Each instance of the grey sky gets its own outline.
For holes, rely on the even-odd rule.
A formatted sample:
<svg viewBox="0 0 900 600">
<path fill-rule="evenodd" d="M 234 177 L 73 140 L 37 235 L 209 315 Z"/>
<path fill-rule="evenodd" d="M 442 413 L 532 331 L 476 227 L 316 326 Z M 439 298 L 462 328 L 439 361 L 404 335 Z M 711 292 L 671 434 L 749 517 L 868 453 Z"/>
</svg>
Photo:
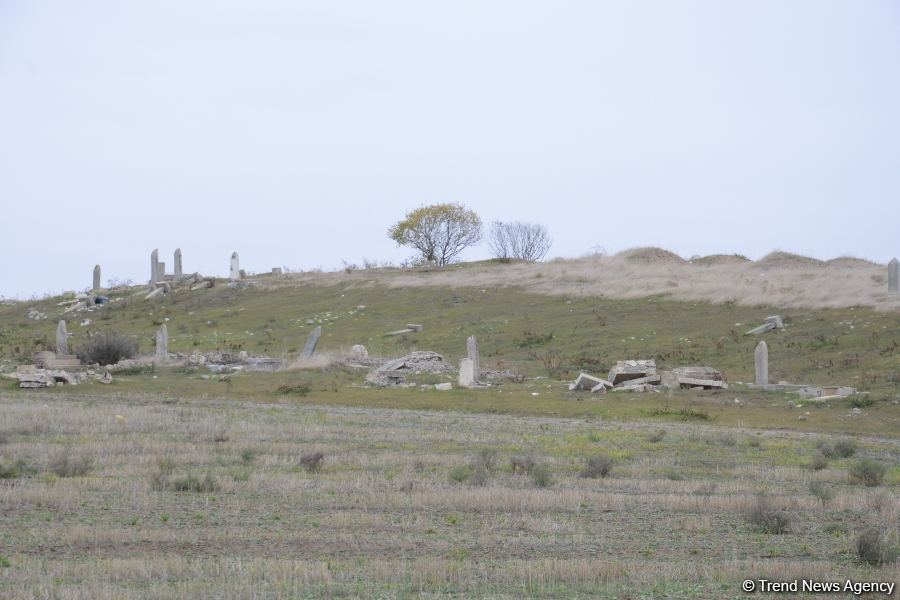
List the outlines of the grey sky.
<svg viewBox="0 0 900 600">
<path fill-rule="evenodd" d="M 171 269 L 173 249 L 182 247 L 186 271 L 225 275 L 234 249 L 248 270 L 263 271 L 275 266 L 332 268 L 364 258 L 397 261 L 410 254 L 388 240 L 384 231 L 408 210 L 425 203 L 456 201 L 476 209 L 484 220 L 517 219 L 546 223 L 555 240 L 551 256 L 578 256 L 599 245 L 609 252 L 654 244 L 687 255 L 737 251 L 756 258 L 776 248 L 825 257 L 849 254 L 885 261 L 900 251 L 900 3 L 893 1 L 506 1 L 287 1 L 249 2 L 162 0 L 135 2 L 0 0 L 0 294 L 11 296 L 87 287 L 94 263 L 102 264 L 103 276 L 146 280 L 154 246 Z M 468 260 L 488 255 L 484 245 L 465 254 Z"/>
</svg>

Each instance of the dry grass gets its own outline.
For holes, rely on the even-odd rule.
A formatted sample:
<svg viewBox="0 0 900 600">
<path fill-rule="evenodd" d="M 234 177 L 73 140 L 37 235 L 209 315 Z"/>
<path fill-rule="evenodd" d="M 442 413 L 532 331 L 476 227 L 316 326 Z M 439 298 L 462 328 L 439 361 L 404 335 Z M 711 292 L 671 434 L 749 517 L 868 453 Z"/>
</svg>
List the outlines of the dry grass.
<svg viewBox="0 0 900 600">
<path fill-rule="evenodd" d="M 755 262 L 737 256 L 717 255 L 687 261 L 668 251 L 656 248 L 637 248 L 612 256 L 595 256 L 576 259 L 557 259 L 543 263 L 475 263 L 427 270 L 374 269 L 344 273 L 298 273 L 268 284 L 282 286 L 302 283 L 325 284 L 355 281 L 365 285 L 376 282 L 396 287 L 436 286 L 445 287 L 521 287 L 532 292 L 555 295 L 594 296 L 618 299 L 632 299 L 658 295 L 681 301 L 727 303 L 752 306 L 767 305 L 789 308 L 840 308 L 863 306 L 884 310 L 900 310 L 900 296 L 887 294 L 886 266 L 850 257 L 823 261 L 784 252 L 774 252 Z"/>
<path fill-rule="evenodd" d="M 855 552 L 858 525 L 876 517 L 883 529 L 896 529 L 900 512 L 897 472 L 892 471 L 880 488 L 852 485 L 847 478 L 848 459 L 835 459 L 827 469 L 812 471 L 805 464 L 819 441 L 837 441 L 829 435 L 763 431 L 758 445 L 747 444 L 744 431 L 699 424 L 672 424 L 660 440 L 647 441 L 660 425 L 507 416 L 326 407 L 251 401 L 180 400 L 166 397 L 81 399 L 45 393 L 38 404 L 25 396 L 0 393 L 0 428 L 8 439 L 0 448 L 1 461 L 26 460 L 36 470 L 13 480 L 0 480 L 0 537 L 6 541 L 0 554 L 10 562 L 0 578 L 0 598 L 372 597 L 426 595 L 477 597 L 625 595 L 712 598 L 737 596 L 739 583 L 746 576 L 897 579 L 899 566 L 891 561 L 873 567 L 846 563 L 846 554 Z M 790 529 L 778 536 L 757 533 L 743 521 L 761 489 L 768 489 L 768 510 L 790 516 Z M 900 456 L 900 441 L 858 437 L 858 453 L 894 465 Z M 49 476 L 62 449 L 74 456 L 93 456 L 90 470 L 72 478 Z M 615 468 L 604 478 L 580 478 L 585 456 L 614 456 Z M 491 476 L 478 485 L 459 485 L 447 475 L 458 464 L 481 468 Z M 521 473 L 536 464 L 553 474 L 546 486 Z M 300 456 L 326 456 L 324 465 L 310 473 L 300 463 Z M 818 501 L 816 482 L 829 486 L 829 502 Z M 724 436 L 736 438 L 736 444 L 708 444 Z M 677 468 L 678 480 L 664 476 Z"/>
</svg>

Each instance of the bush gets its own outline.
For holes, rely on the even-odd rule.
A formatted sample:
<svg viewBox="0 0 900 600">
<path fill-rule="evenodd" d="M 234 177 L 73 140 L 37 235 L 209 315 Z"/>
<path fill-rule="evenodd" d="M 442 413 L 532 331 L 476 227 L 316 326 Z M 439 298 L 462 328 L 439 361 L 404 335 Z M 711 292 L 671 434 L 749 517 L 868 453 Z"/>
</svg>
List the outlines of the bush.
<svg viewBox="0 0 900 600">
<path fill-rule="evenodd" d="M 652 443 L 656 443 L 660 442 L 664 438 L 666 434 L 666 430 L 658 430 L 653 432 L 647 436 L 647 441 Z"/>
<path fill-rule="evenodd" d="M 612 468 L 613 462 L 609 456 L 599 455 L 588 458 L 585 466 L 580 473 L 580 477 L 585 478 L 606 478 Z"/>
<path fill-rule="evenodd" d="M 497 455 L 498 454 L 496 450 L 489 448 L 483 448 L 477 453 L 473 466 L 476 468 L 480 467 L 485 470 L 490 471 L 494 469 L 496 465 Z"/>
<path fill-rule="evenodd" d="M 301 456 L 300 460 L 300 464 L 307 472 L 312 473 L 318 472 L 321 468 L 324 462 L 324 453 L 320 452 L 316 452 L 312 453 L 308 453 Z"/>
<path fill-rule="evenodd" d="M 88 341 L 78 350 L 77 355 L 82 362 L 88 364 L 98 363 L 102 365 L 109 365 L 114 364 L 124 359 L 131 359 L 137 356 L 139 348 L 136 340 L 115 332 L 100 332 L 90 337 Z"/>
<path fill-rule="evenodd" d="M 757 531 L 761 533 L 774 534 L 782 534 L 787 531 L 789 523 L 789 518 L 783 510 L 776 508 L 769 497 L 764 494 L 759 494 L 750 509 L 746 512 L 745 517 L 748 523 Z"/>
<path fill-rule="evenodd" d="M 858 537 L 856 541 L 856 552 L 861 561 L 874 566 L 878 566 L 883 564 L 892 562 L 897 556 L 897 549 L 891 546 L 884 535 L 881 530 L 873 527 L 865 530 Z"/>
<path fill-rule="evenodd" d="M 535 466 L 535 462 L 533 458 L 529 456 L 514 456 L 509 459 L 513 474 L 519 473 L 526 474 L 530 474 Z"/>
<path fill-rule="evenodd" d="M 532 481 L 537 487 L 544 488 L 551 486 L 553 483 L 553 478 L 550 469 L 545 465 L 535 465 L 532 469 L 530 474 Z"/>
<path fill-rule="evenodd" d="M 49 469 L 60 478 L 84 476 L 90 472 L 93 466 L 93 459 L 91 456 L 83 455 L 77 458 L 64 451 L 53 458 L 50 462 Z"/>
<path fill-rule="evenodd" d="M 813 481 L 809 483 L 809 490 L 812 495 L 818 499 L 823 506 L 833 499 L 834 495 L 833 490 L 824 483 L 819 481 Z"/>
<path fill-rule="evenodd" d="M 810 468 L 814 470 L 822 470 L 828 467 L 828 459 L 821 451 L 817 451 L 814 455 L 810 464 Z"/>
<path fill-rule="evenodd" d="M 861 459 L 851 465 L 849 472 L 851 483 L 861 483 L 867 486 L 872 487 L 879 486 L 882 482 L 887 470 L 886 466 L 876 461 L 868 459 Z"/>
<path fill-rule="evenodd" d="M 831 445 L 823 442 L 818 445 L 819 451 L 827 458 L 848 458 L 854 455 L 857 448 L 856 443 L 851 440 L 840 440 Z"/>
<path fill-rule="evenodd" d="M 218 492 L 221 488 L 218 482 L 211 473 L 207 472 L 202 480 L 191 474 L 179 479 L 173 480 L 168 487 L 174 491 L 180 491 L 204 493 Z"/>
<path fill-rule="evenodd" d="M 459 465 L 454 467 L 450 470 L 449 477 L 451 480 L 457 483 L 464 483 L 471 477 L 472 469 L 470 465 Z"/>
<path fill-rule="evenodd" d="M 497 221 L 492 223 L 489 232 L 489 245 L 494 257 L 502 260 L 517 259 L 532 262 L 540 261 L 546 256 L 552 244 L 546 228 L 542 225 L 529 223 L 515 222 L 501 222 Z"/>
<path fill-rule="evenodd" d="M 18 459 L 10 463 L 0 462 L 0 479 L 15 479 L 32 475 L 37 471 L 32 467 L 24 459 Z"/>
<path fill-rule="evenodd" d="M 289 385 L 281 385 L 277 390 L 277 394 L 288 395 L 297 395 L 305 398 L 312 390 L 312 387 L 308 384 L 302 383 L 300 384 L 291 386 Z"/>
</svg>

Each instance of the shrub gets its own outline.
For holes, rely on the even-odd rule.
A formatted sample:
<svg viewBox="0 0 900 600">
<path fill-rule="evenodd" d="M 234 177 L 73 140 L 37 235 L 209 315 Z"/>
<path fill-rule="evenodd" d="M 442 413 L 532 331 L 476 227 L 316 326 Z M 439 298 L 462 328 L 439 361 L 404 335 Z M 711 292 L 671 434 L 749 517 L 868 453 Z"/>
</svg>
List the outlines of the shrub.
<svg viewBox="0 0 900 600">
<path fill-rule="evenodd" d="M 477 465 L 472 468 L 470 477 L 469 478 L 469 483 L 474 486 L 479 487 L 484 486 L 490 478 L 490 471 L 482 465 Z"/>
<path fill-rule="evenodd" d="M 814 470 L 821 470 L 827 468 L 829 463 L 827 458 L 821 451 L 817 451 L 813 456 L 810 464 L 810 468 Z"/>
<path fill-rule="evenodd" d="M 876 461 L 868 459 L 861 459 L 852 464 L 849 470 L 851 483 L 861 483 L 870 487 L 874 487 L 881 484 L 887 470 L 886 466 Z"/>
<path fill-rule="evenodd" d="M 18 459 L 10 463 L 0 462 L 0 479 L 15 479 L 32 475 L 37 471 L 32 467 L 24 459 Z"/>
<path fill-rule="evenodd" d="M 287 385 L 281 385 L 277 390 L 277 394 L 288 395 L 297 395 L 305 398 L 312 390 L 312 388 L 309 384 L 301 383 L 293 386 Z"/>
<path fill-rule="evenodd" d="M 542 260 L 549 251 L 552 242 L 544 225 L 518 222 L 502 222 L 496 221 L 491 224 L 489 232 L 489 245 L 494 257 L 503 260 L 516 259 L 534 262 Z"/>
<path fill-rule="evenodd" d="M 535 465 L 532 469 L 530 474 L 532 481 L 537 487 L 544 488 L 551 486 L 553 483 L 553 478 L 550 469 L 545 465 Z"/>
<path fill-rule="evenodd" d="M 813 481 L 809 483 L 809 490 L 812 495 L 818 499 L 823 506 L 833 499 L 834 493 L 832 489 L 824 483 L 819 481 Z"/>
<path fill-rule="evenodd" d="M 221 488 L 218 482 L 211 473 L 207 472 L 202 480 L 191 474 L 179 479 L 173 480 L 168 487 L 174 491 L 182 491 L 204 493 L 218 492 Z"/>
<path fill-rule="evenodd" d="M 101 332 L 92 336 L 77 352 L 78 358 L 83 362 L 89 364 L 98 363 L 102 365 L 109 365 L 114 364 L 124 359 L 131 359 L 138 355 L 138 343 L 134 339 L 115 332 Z"/>
<path fill-rule="evenodd" d="M 787 531 L 789 523 L 789 518 L 784 511 L 775 507 L 770 498 L 764 494 L 759 494 L 750 508 L 746 512 L 745 517 L 748 523 L 757 531 L 761 533 L 774 534 L 781 534 Z"/>
<path fill-rule="evenodd" d="M 891 546 L 886 537 L 880 529 L 872 527 L 865 530 L 859 535 L 856 541 L 856 552 L 861 561 L 874 566 L 878 566 L 883 564 L 892 562 L 897 556 L 897 549 Z"/>
<path fill-rule="evenodd" d="M 651 433 L 647 436 L 647 441 L 652 443 L 656 443 L 660 442 L 664 438 L 666 434 L 666 430 L 658 430 Z"/>
<path fill-rule="evenodd" d="M 324 453 L 320 452 L 316 452 L 312 453 L 308 453 L 301 456 L 300 460 L 300 464 L 307 472 L 312 473 L 318 472 L 321 468 L 324 462 Z"/>
<path fill-rule="evenodd" d="M 509 459 L 513 474 L 520 473 L 529 475 L 535 466 L 535 462 L 533 458 L 529 456 L 514 456 Z"/>
<path fill-rule="evenodd" d="M 818 446 L 819 451 L 827 458 L 848 458 L 854 455 L 857 448 L 856 443 L 851 440 L 840 440 L 831 445 L 824 442 L 820 443 Z"/>
<path fill-rule="evenodd" d="M 459 465 L 454 467 L 450 470 L 449 477 L 451 480 L 457 483 L 462 483 L 468 480 L 472 473 L 472 469 L 470 465 Z"/>
<path fill-rule="evenodd" d="M 157 465 L 157 471 L 151 475 L 151 487 L 156 490 L 161 491 L 166 489 L 168 485 L 168 481 L 175 468 L 174 462 L 168 457 L 158 458 Z"/>
<path fill-rule="evenodd" d="M 64 451 L 57 455 L 50 461 L 49 468 L 54 474 L 61 478 L 83 476 L 89 473 L 93 466 L 93 459 L 91 456 L 83 455 L 77 458 Z"/>
<path fill-rule="evenodd" d="M 580 473 L 580 477 L 585 478 L 605 478 L 609 473 L 614 463 L 610 457 L 603 455 L 597 455 L 587 459 L 586 464 Z"/>
<path fill-rule="evenodd" d="M 483 448 L 477 453 L 474 463 L 474 467 L 480 467 L 485 470 L 490 471 L 494 469 L 496 465 L 497 455 L 498 454 L 496 450 L 489 448 Z"/>
</svg>

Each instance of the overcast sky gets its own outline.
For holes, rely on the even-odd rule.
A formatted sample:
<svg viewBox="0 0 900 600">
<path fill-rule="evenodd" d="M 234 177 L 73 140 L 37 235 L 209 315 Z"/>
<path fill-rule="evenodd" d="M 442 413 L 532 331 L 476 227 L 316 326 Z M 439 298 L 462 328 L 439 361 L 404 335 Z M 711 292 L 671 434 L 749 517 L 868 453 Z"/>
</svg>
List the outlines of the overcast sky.
<svg viewBox="0 0 900 600">
<path fill-rule="evenodd" d="M 8 297 L 89 287 L 94 263 L 109 277 L 146 281 L 153 247 L 171 270 L 173 250 L 182 247 L 185 271 L 224 276 L 234 249 L 247 270 L 331 268 L 366 259 L 399 261 L 410 254 L 387 239 L 386 230 L 408 210 L 427 203 L 461 202 L 484 218 L 543 222 L 556 240 L 550 256 L 578 256 L 598 247 L 610 253 L 640 245 L 662 246 L 684 255 L 738 252 L 756 259 L 775 248 L 828 258 L 848 253 L 884 262 L 900 253 L 900 2 L 889 0 L 616 1 L 578 0 L 188 1 L 0 0 L 0 293 Z M 483 245 L 464 254 L 467 260 L 488 256 Z"/>
</svg>

